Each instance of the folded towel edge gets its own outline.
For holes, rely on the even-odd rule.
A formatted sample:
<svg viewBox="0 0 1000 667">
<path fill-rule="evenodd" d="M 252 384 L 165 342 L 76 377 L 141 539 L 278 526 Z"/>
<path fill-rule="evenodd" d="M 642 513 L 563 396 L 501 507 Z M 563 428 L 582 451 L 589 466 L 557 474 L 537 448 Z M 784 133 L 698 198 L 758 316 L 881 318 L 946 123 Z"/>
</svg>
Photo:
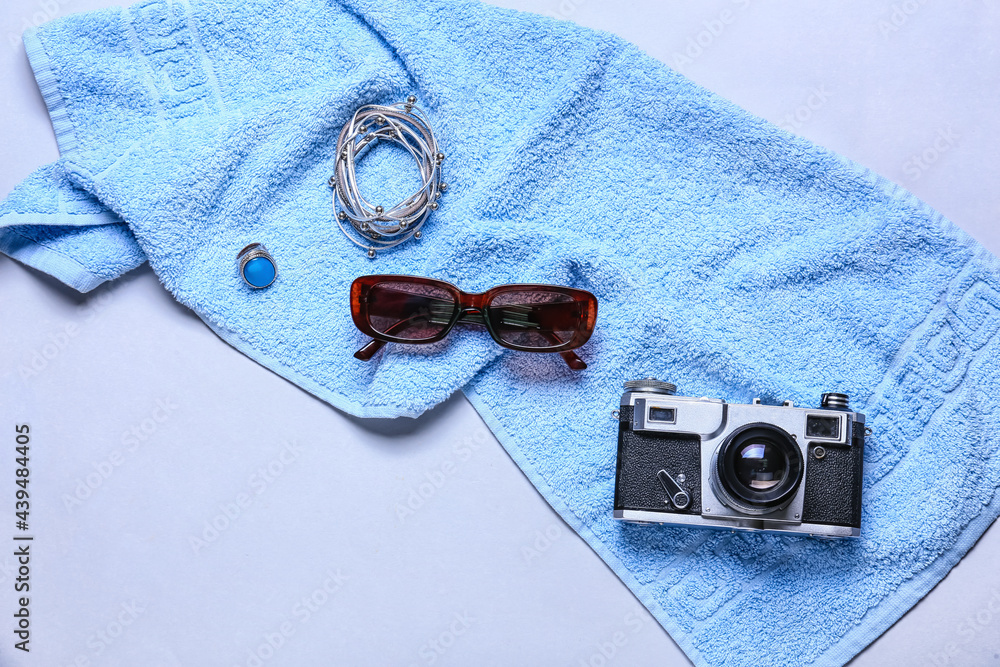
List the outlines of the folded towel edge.
<svg viewBox="0 0 1000 667">
<path fill-rule="evenodd" d="M 240 352 L 264 367 L 310 393 L 341 411 L 360 418 L 394 418 L 403 417 L 416 418 L 426 411 L 384 406 L 365 406 L 325 387 L 314 379 L 287 366 L 273 357 L 260 351 L 241 338 L 237 333 L 220 327 L 194 310 L 199 317 L 217 336 Z"/>
<path fill-rule="evenodd" d="M 23 41 L 29 62 L 50 117 L 61 157 L 71 157 L 79 147 L 77 136 L 68 112 L 68 105 L 59 88 L 59 82 L 43 44 L 37 33 L 37 28 L 30 28 L 23 33 Z"/>
<path fill-rule="evenodd" d="M 0 215 L 0 229 L 15 226 L 41 226 L 64 227 L 89 227 L 119 224 L 123 222 L 114 212 L 108 210 L 96 213 L 73 213 L 69 212 L 49 213 L 21 213 L 13 212 Z"/>
<path fill-rule="evenodd" d="M 109 280 L 93 272 L 77 260 L 27 237 L 12 229 L 0 229 L 0 252 L 24 264 L 47 274 L 82 293 L 89 292 Z M 23 243 L 14 242 L 19 238 Z"/>
<path fill-rule="evenodd" d="M 702 665 L 708 664 L 690 640 L 690 634 L 682 630 L 671 617 L 664 613 L 652 596 L 619 559 L 569 507 L 520 451 L 513 446 L 514 439 L 510 436 L 485 402 L 477 393 L 470 383 L 461 389 L 466 397 L 508 454 L 540 493 L 543 498 L 574 531 L 579 534 L 669 634 L 671 638 L 694 663 Z"/>
</svg>

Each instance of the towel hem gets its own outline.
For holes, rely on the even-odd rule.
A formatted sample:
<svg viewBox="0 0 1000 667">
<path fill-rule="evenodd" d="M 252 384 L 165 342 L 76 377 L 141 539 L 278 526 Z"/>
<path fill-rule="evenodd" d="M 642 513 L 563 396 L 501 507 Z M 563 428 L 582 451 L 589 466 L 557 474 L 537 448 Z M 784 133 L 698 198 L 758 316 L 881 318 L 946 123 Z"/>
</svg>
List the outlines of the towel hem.
<svg viewBox="0 0 1000 667">
<path fill-rule="evenodd" d="M 241 338 L 236 333 L 217 326 L 199 313 L 195 311 L 206 325 L 224 341 L 257 363 L 340 410 L 357 417 L 366 418 L 393 418 L 402 417 L 417 418 L 426 410 L 412 410 L 388 407 L 367 407 L 327 388 L 313 379 L 294 370 L 269 355 L 261 352 Z"/>
<path fill-rule="evenodd" d="M 1000 512 L 1000 493 L 994 493 L 993 499 L 960 533 L 959 537 L 950 549 L 940 555 L 935 561 L 894 590 L 891 601 L 887 598 L 864 616 L 864 622 L 846 633 L 813 663 L 820 664 L 843 665 L 863 651 L 904 616 L 921 600 L 942 581 L 991 526 Z"/>
<path fill-rule="evenodd" d="M 940 583 L 994 522 L 1000 511 L 1000 493 L 997 493 L 980 514 L 966 525 L 953 547 L 894 591 L 892 601 L 885 600 L 863 616 L 866 621 L 842 635 L 841 639 L 809 663 L 816 665 L 844 665 L 865 649 L 900 619 L 935 587 Z M 511 446 L 514 441 L 473 388 L 468 384 L 462 390 L 503 447 L 547 502 L 601 557 L 609 567 L 668 633 L 673 641 L 682 649 L 691 661 L 698 665 L 708 665 L 688 638 L 688 634 L 665 614 L 646 589 L 583 521 L 565 503 L 520 451 Z"/>
<path fill-rule="evenodd" d="M 39 89 L 46 105 L 61 156 L 68 157 L 78 149 L 79 143 L 73 123 L 69 116 L 68 105 L 59 88 L 59 83 L 49 58 L 35 28 L 30 28 L 23 35 L 23 43 Z"/>
<path fill-rule="evenodd" d="M 77 260 L 49 248 L 11 229 L 0 230 L 0 252 L 21 263 L 46 273 L 82 293 L 89 292 L 108 280 L 93 272 Z M 22 244 L 14 243 L 12 237 L 18 237 L 28 243 Z"/>
<path fill-rule="evenodd" d="M 708 664 L 690 641 L 687 634 L 670 617 L 665 614 L 651 595 L 618 558 L 555 492 L 545 479 L 538 473 L 533 465 L 519 450 L 512 446 L 514 440 L 470 384 L 463 387 L 462 391 L 509 455 L 529 479 L 545 500 L 576 533 L 580 535 L 630 591 L 637 598 L 688 657 L 693 662 L 700 665 Z"/>
<path fill-rule="evenodd" d="M 103 211 L 99 213 L 7 213 L 0 216 L 0 228 L 14 226 L 46 226 L 69 227 L 81 227 L 102 226 L 122 223 L 121 218 L 111 211 Z"/>
</svg>

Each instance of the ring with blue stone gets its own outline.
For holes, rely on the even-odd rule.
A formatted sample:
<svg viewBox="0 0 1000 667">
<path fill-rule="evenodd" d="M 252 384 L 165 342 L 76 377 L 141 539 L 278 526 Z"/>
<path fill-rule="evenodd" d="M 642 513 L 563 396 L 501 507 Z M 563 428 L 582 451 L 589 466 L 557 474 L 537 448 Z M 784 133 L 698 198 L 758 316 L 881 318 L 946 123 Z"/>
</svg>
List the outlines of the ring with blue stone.
<svg viewBox="0 0 1000 667">
<path fill-rule="evenodd" d="M 237 256 L 240 274 L 247 285 L 255 289 L 261 289 L 267 287 L 274 282 L 277 272 L 273 258 L 264 246 L 258 243 L 252 243 L 241 250 Z"/>
</svg>

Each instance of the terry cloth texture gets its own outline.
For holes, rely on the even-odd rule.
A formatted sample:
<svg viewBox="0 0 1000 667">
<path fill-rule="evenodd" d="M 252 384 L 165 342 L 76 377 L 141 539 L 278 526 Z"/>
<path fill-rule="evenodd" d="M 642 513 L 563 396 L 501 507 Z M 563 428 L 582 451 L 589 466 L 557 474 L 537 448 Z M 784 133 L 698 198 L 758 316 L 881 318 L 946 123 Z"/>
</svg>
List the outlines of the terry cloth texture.
<svg viewBox="0 0 1000 667">
<path fill-rule="evenodd" d="M 67 17 L 24 37 L 60 143 L 61 161 L 30 179 L 4 206 L 3 250 L 84 289 L 147 258 L 167 289 L 239 350 L 337 407 L 362 417 L 415 416 L 461 387 L 540 492 L 610 565 L 698 665 L 840 665 L 872 641 L 943 577 L 999 513 L 1000 277 L 996 260 L 949 222 L 900 188 L 824 149 L 782 131 L 693 84 L 614 36 L 539 17 L 459 0 L 247 2 L 147 0 L 135 6 Z M 814 405 L 822 391 L 848 392 L 873 431 L 865 452 L 863 536 L 853 541 L 623 525 L 611 519 L 617 424 L 611 417 L 625 380 L 651 375 L 675 382 L 686 395 Z M 465 329 L 430 347 L 391 345 L 370 364 L 350 356 L 364 341 L 349 319 L 349 285 L 356 276 L 378 272 L 435 276 L 475 291 L 510 282 L 545 282 L 585 287 L 601 300 L 596 334 L 580 352 L 591 368 L 570 372 L 558 356 L 504 351 L 481 330 Z M 328 186 L 336 135 L 358 105 L 399 102 L 412 92 L 427 113 L 445 153 L 446 194 L 422 238 L 369 260 L 334 225 Z M 415 170 L 408 155 L 382 146 L 363 161 L 362 191 L 390 205 L 400 198 Z M 235 255 L 250 242 L 264 243 L 275 257 L 280 276 L 270 288 L 252 292 L 237 275 Z"/>
<path fill-rule="evenodd" d="M 66 174 L 60 162 L 40 168 L 17 187 L 0 205 L 0 252 L 47 273 L 82 292 L 87 292 L 104 282 L 115 278 L 147 261 L 126 223 L 86 190 L 76 187 Z"/>
</svg>

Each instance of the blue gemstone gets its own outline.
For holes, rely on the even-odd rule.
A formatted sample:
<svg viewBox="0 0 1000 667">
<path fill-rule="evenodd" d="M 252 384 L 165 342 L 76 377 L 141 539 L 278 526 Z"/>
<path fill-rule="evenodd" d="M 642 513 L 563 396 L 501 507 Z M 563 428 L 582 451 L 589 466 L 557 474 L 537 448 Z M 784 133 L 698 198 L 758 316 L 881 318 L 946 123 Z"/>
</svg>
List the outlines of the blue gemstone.
<svg viewBox="0 0 1000 667">
<path fill-rule="evenodd" d="M 258 257 L 251 260 L 244 265 L 243 274 L 246 281 L 252 286 L 256 288 L 261 288 L 266 287 L 273 282 L 276 274 L 275 267 L 271 260 L 265 257 Z"/>
</svg>

